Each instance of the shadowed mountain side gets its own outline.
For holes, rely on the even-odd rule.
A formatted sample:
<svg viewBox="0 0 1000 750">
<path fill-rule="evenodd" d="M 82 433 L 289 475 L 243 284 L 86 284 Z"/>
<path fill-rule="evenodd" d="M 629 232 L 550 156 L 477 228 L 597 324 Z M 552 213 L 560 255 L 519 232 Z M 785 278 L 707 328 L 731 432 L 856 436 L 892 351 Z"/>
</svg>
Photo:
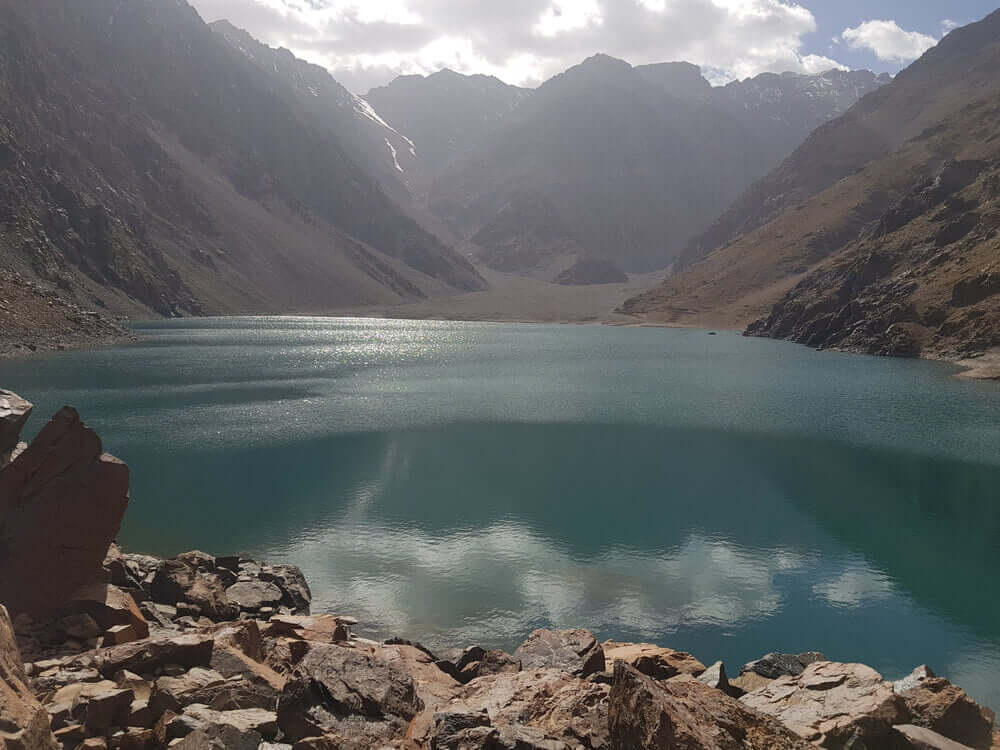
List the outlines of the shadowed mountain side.
<svg viewBox="0 0 1000 750">
<path fill-rule="evenodd" d="M 269 77 L 207 27 L 188 4 L 106 0 L 69 4 L 55 0 L 1 0 L 0 63 L 3 121 L 0 127 L 0 194 L 4 196 L 0 254 L 5 264 L 80 307 L 105 306 L 111 311 L 169 315 L 212 312 L 300 310 L 335 304 L 390 302 L 421 297 L 444 288 L 479 289 L 485 284 L 472 266 L 401 212 L 299 96 L 276 75 Z"/>
</svg>

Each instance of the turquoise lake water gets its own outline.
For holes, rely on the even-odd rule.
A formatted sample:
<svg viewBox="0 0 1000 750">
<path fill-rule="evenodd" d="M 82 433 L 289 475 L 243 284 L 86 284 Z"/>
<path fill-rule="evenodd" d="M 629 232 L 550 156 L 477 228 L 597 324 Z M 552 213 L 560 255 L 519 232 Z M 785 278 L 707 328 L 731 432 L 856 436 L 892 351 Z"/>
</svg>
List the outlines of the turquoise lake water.
<svg viewBox="0 0 1000 750">
<path fill-rule="evenodd" d="M 120 539 L 131 550 L 167 555 L 194 548 L 299 564 L 313 587 L 316 608 L 357 616 L 368 635 L 401 634 L 433 646 L 475 643 L 512 649 L 536 626 L 586 626 L 602 637 L 649 641 L 692 652 L 706 663 L 723 658 L 731 669 L 770 650 L 820 650 L 833 659 L 867 662 L 894 679 L 924 661 L 996 709 L 1000 700 L 1000 385 L 957 380 L 949 365 L 817 352 L 791 344 L 692 330 L 303 318 L 231 318 L 143 324 L 140 344 L 0 362 L 0 384 L 36 402 L 30 433 L 63 404 L 73 404 L 133 471 L 132 501 Z"/>
</svg>

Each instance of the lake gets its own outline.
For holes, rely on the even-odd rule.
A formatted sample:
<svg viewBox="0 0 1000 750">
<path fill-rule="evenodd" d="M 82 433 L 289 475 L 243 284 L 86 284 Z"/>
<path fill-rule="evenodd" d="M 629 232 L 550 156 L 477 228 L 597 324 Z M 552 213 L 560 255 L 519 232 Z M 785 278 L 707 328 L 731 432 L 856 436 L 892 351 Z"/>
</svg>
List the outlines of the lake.
<svg viewBox="0 0 1000 750">
<path fill-rule="evenodd" d="M 63 404 L 73 404 L 132 470 L 132 500 L 120 538 L 127 549 L 169 556 L 190 548 L 301 565 L 314 591 L 314 609 L 355 615 L 368 635 L 404 635 L 433 647 L 475 643 L 512 649 L 535 627 L 587 627 L 603 638 L 650 641 L 692 652 L 706 663 L 724 658 L 729 669 L 769 651 L 821 650 L 831 659 L 866 662 L 894 679 L 924 661 L 995 709 L 1000 701 L 1000 385 L 955 379 L 950 365 L 810 351 L 797 345 L 700 330 L 307 318 L 229 318 L 142 323 L 142 342 L 124 347 L 0 361 L 0 383 L 37 404 L 29 434 Z"/>
</svg>

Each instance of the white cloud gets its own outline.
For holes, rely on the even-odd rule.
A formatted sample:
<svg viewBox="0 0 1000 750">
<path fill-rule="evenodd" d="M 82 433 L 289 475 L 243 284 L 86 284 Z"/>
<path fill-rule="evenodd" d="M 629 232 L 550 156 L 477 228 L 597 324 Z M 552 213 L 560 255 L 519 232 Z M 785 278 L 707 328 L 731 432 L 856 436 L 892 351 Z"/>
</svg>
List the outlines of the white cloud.
<svg viewBox="0 0 1000 750">
<path fill-rule="evenodd" d="M 840 37 L 853 49 L 863 49 L 871 51 L 881 60 L 895 62 L 908 62 L 914 60 L 936 44 L 938 40 L 931 36 L 919 32 L 903 30 L 894 20 L 872 20 L 861 23 L 858 27 L 844 29 Z"/>
<path fill-rule="evenodd" d="M 328 67 L 337 78 L 358 92 L 404 73 L 428 74 L 446 66 L 459 72 L 492 74 L 514 84 L 534 85 L 599 51 L 639 64 L 685 59 L 710 70 L 718 83 L 767 71 L 814 72 L 842 66 L 832 58 L 805 53 L 803 39 L 817 29 L 816 19 L 808 9 L 792 0 L 519 0 L 456 3 L 452 0 L 191 0 L 207 21 L 224 17 L 269 44 L 286 46 L 301 57 Z"/>
<path fill-rule="evenodd" d="M 949 19 L 945 19 L 941 21 L 942 34 L 946 34 L 962 25 L 954 20 Z"/>
</svg>

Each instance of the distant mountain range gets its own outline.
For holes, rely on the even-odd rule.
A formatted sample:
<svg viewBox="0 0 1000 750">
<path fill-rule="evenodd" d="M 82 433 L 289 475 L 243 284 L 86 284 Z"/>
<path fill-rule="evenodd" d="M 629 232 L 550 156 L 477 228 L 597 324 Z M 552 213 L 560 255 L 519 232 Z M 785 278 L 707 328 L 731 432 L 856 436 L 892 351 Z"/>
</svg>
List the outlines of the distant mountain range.
<svg viewBox="0 0 1000 750">
<path fill-rule="evenodd" d="M 660 320 L 749 325 L 749 332 L 819 346 L 905 356 L 972 356 L 1000 345 L 1000 14 L 999 10 L 979 22 L 953 31 L 889 84 L 862 99 L 844 115 L 817 129 L 785 162 L 745 192 L 719 219 L 690 243 L 683 257 L 685 269 L 648 293 L 625 303 L 624 311 Z"/>
<path fill-rule="evenodd" d="M 427 210 L 470 244 L 466 251 L 491 268 L 553 279 L 578 257 L 597 258 L 631 272 L 667 267 L 693 235 L 706 227 L 741 191 L 781 161 L 817 126 L 847 110 L 857 99 L 890 80 L 867 72 L 830 72 L 818 75 L 768 74 L 714 89 L 693 64 L 671 63 L 635 67 L 606 55 L 597 55 L 529 92 L 481 76 L 465 77 L 448 71 L 425 78 L 409 75 L 367 95 L 376 109 L 413 138 L 418 156 L 431 153 L 433 166 L 422 171 L 419 181 Z M 552 219 L 548 227 L 539 225 L 543 213 Z"/>
<path fill-rule="evenodd" d="M 1000 114 L 1000 16 L 952 32 L 895 80 L 864 71 L 763 75 L 713 88 L 694 65 L 678 62 L 639 66 L 598 54 L 531 90 L 444 70 L 429 76 L 404 76 L 361 97 L 349 92 L 322 68 L 262 44 L 225 20 L 207 25 L 185 1 L 147 2 L 140 0 L 0 0 L 0 264 L 0 331 L 100 319 L 82 313 L 152 315 L 306 312 L 389 305 L 487 288 L 478 267 L 567 285 L 625 284 L 629 273 L 671 268 L 665 283 L 622 305 L 626 313 L 653 319 L 749 326 L 752 333 L 888 354 L 962 355 L 997 346 Z"/>
</svg>

